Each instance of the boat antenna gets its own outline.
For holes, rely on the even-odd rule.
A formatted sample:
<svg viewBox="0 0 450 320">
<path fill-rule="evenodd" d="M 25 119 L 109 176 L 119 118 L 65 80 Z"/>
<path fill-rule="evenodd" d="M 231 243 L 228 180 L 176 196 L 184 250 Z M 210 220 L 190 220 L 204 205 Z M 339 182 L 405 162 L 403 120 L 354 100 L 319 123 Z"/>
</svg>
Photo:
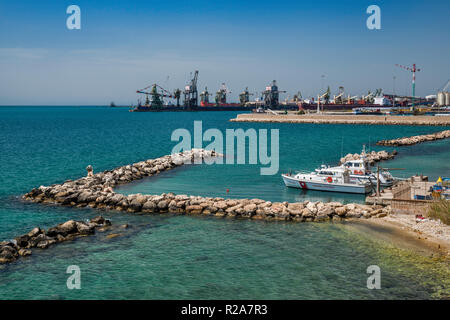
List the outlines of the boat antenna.
<svg viewBox="0 0 450 320">
<path fill-rule="evenodd" d="M 341 138 L 341 159 L 343 156 L 343 135 Z"/>
</svg>

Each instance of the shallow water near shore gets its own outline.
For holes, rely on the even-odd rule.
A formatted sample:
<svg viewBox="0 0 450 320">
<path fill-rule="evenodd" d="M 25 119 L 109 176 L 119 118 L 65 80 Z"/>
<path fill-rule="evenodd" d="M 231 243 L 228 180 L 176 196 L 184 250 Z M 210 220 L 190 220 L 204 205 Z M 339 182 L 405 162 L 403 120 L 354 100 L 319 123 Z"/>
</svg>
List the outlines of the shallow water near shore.
<svg viewBox="0 0 450 320">
<path fill-rule="evenodd" d="M 0 107 L 0 134 L 2 182 L 0 186 L 0 239 L 7 239 L 28 231 L 35 226 L 48 227 L 70 219 L 82 220 L 101 214 L 113 221 L 114 227 L 129 222 L 131 228 L 109 231 L 122 234 L 110 240 L 103 233 L 54 246 L 46 250 L 35 250 L 33 255 L 6 266 L 0 266 L 0 299 L 7 299 L 221 299 L 321 299 L 442 298 L 449 297 L 449 271 L 448 262 L 414 253 L 410 250 L 396 248 L 393 244 L 355 230 L 359 226 L 349 223 L 286 223 L 165 215 L 141 215 L 35 204 L 22 202 L 19 196 L 34 187 L 56 183 L 85 175 L 85 167 L 90 163 L 96 172 L 135 162 L 168 154 L 176 143 L 169 140 L 172 130 L 179 128 L 193 129 L 193 120 L 203 120 L 203 128 L 230 128 L 280 128 L 280 173 L 293 169 L 313 169 L 322 163 L 336 163 L 342 153 L 359 153 L 363 144 L 375 150 L 393 150 L 373 145 L 379 140 L 439 131 L 445 128 L 437 127 L 263 124 L 231 123 L 227 121 L 237 115 L 233 112 L 153 113 L 129 113 L 127 109 L 99 107 Z M 364 197 L 331 193 L 307 192 L 285 188 L 279 175 L 261 176 L 257 165 L 195 165 L 180 168 L 121 187 L 116 190 L 126 193 L 151 193 L 174 192 L 180 194 L 245 198 L 259 198 L 275 201 L 302 201 L 306 200 L 362 202 Z M 409 147 L 399 147 L 397 158 L 385 163 L 392 167 L 403 167 L 402 176 L 421 173 L 434 178 L 440 175 L 450 175 L 450 140 L 442 140 Z M 79 265 L 82 273 L 82 290 L 68 290 L 66 268 L 73 264 Z M 382 290 L 367 290 L 367 266 L 380 265 L 382 273 Z"/>
</svg>

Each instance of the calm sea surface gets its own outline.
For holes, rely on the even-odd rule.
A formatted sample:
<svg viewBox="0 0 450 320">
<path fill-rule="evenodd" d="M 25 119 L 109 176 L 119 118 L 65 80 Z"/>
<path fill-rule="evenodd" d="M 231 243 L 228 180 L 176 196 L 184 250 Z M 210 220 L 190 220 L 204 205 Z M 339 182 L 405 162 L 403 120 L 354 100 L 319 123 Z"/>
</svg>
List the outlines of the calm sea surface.
<svg viewBox="0 0 450 320">
<path fill-rule="evenodd" d="M 312 170 L 323 163 L 336 164 L 342 154 L 359 153 L 364 143 L 370 150 L 392 150 L 375 146 L 377 140 L 441 131 L 442 127 L 286 124 L 232 123 L 227 120 L 236 116 L 235 112 L 131 113 L 125 108 L 91 107 L 0 107 L 0 240 L 11 238 L 36 226 L 48 227 L 70 219 L 86 219 L 101 214 L 112 220 L 114 225 L 129 223 L 131 228 L 113 230 L 121 236 L 108 240 L 105 233 L 54 246 L 11 264 L 0 266 L 0 299 L 299 299 L 397 299 L 441 298 L 450 296 L 448 264 L 441 260 L 396 247 L 393 243 L 383 242 L 369 233 L 360 232 L 353 223 L 283 223 L 167 215 L 140 215 L 34 204 L 21 202 L 20 196 L 34 187 L 58 183 L 85 175 L 86 165 L 91 164 L 96 172 L 135 162 L 168 154 L 176 143 L 170 140 L 173 129 L 184 128 L 193 131 L 193 120 L 203 120 L 203 130 L 214 128 L 221 130 L 239 128 L 280 129 L 280 173 L 300 169 Z M 152 193 L 173 192 L 179 194 L 244 198 L 261 198 L 273 201 L 303 201 L 307 199 L 324 201 L 363 202 L 362 196 L 294 190 L 285 188 L 279 175 L 260 176 L 260 165 L 202 165 L 186 166 L 118 188 L 123 193 Z M 398 148 L 398 158 L 384 163 L 388 167 L 406 168 L 394 174 L 406 177 L 419 172 L 436 179 L 439 175 L 450 176 L 450 139 Z M 66 268 L 70 265 L 80 265 L 82 290 L 68 290 Z M 381 267 L 382 290 L 367 290 L 368 265 L 377 265 Z"/>
</svg>

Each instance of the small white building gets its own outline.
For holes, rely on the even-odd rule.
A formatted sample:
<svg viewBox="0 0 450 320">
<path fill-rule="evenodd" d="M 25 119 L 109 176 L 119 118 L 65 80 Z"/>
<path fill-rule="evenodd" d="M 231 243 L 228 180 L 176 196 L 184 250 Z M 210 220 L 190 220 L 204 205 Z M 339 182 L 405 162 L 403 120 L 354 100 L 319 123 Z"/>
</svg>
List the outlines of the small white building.
<svg viewBox="0 0 450 320">
<path fill-rule="evenodd" d="M 377 105 L 384 106 L 388 106 L 392 105 L 392 104 L 391 100 L 383 96 L 378 96 L 380 97 L 374 97 L 374 104 Z"/>
</svg>

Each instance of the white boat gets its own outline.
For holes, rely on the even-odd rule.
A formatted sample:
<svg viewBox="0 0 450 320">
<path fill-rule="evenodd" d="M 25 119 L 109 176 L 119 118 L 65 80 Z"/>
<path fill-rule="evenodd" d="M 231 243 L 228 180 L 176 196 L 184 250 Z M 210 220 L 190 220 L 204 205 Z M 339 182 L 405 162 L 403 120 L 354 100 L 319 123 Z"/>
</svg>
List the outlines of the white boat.
<svg viewBox="0 0 450 320">
<path fill-rule="evenodd" d="M 350 160 L 345 162 L 340 166 L 350 170 L 350 181 L 353 182 L 364 180 L 369 181 L 376 186 L 377 180 L 377 172 L 371 172 L 369 163 L 366 157 L 364 148 L 360 159 L 356 160 Z M 380 170 L 379 175 L 380 185 L 385 187 L 387 186 L 391 186 L 394 184 L 395 180 L 391 173 L 386 170 Z"/>
<path fill-rule="evenodd" d="M 283 181 L 287 187 L 291 187 L 309 190 L 313 190 L 337 192 L 367 194 L 372 190 L 373 184 L 369 181 L 365 180 L 356 180 L 355 182 L 351 182 L 350 175 L 350 171 L 344 167 L 327 167 L 323 165 L 321 168 L 309 173 L 304 173 L 300 172 L 295 174 L 282 174 Z"/>
<path fill-rule="evenodd" d="M 354 160 L 346 161 L 342 166 L 350 170 L 350 181 L 354 182 L 362 180 L 370 181 L 371 183 L 376 185 L 377 181 L 377 173 L 371 172 L 367 162 L 364 160 L 360 159 L 358 160 Z M 385 187 L 393 185 L 395 181 L 394 177 L 386 170 L 380 170 L 379 175 L 380 185 Z"/>
</svg>

